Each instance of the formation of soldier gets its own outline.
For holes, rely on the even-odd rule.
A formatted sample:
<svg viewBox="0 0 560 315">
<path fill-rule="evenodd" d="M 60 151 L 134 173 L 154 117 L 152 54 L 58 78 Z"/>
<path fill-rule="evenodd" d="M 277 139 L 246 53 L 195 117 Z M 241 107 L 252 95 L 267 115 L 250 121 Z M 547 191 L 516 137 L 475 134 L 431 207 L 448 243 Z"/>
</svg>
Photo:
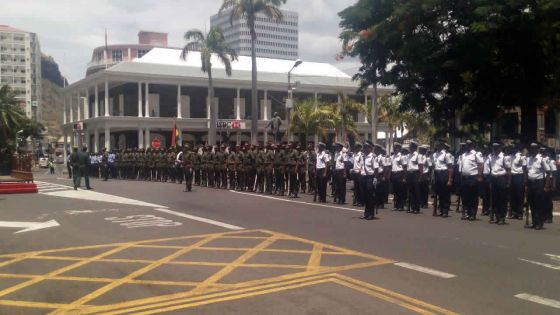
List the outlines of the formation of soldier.
<svg viewBox="0 0 560 315">
<path fill-rule="evenodd" d="M 112 178 L 151 181 L 185 183 L 185 191 L 192 191 L 192 185 L 297 198 L 300 193 L 313 194 L 315 202 L 327 202 L 327 187 L 330 182 L 333 202 L 340 204 L 346 203 L 347 181 L 353 181 L 352 205 L 365 208 L 363 219 L 372 220 L 378 211 L 389 203 L 389 193 L 393 194 L 393 210 L 416 214 L 429 207 L 430 194 L 432 199 L 433 216 L 449 217 L 452 194 L 456 194 L 456 211 L 461 212 L 463 220 L 476 220 L 480 201 L 482 201 L 482 215 L 490 217 L 490 222 L 500 225 L 505 224 L 505 219 L 527 219 L 528 226 L 537 229 L 543 228 L 544 223 L 552 221 L 552 193 L 555 188 L 560 160 L 552 151 L 533 143 L 527 150 L 518 145 L 504 145 L 499 143 L 477 145 L 471 141 L 464 142 L 454 154 L 447 143 L 439 141 L 432 152 L 431 147 L 410 141 L 408 145 L 394 144 L 392 152 L 386 152 L 384 147 L 368 142 L 363 144 L 357 143 L 352 147 L 338 143 L 333 144 L 333 151 L 327 151 L 324 143 L 309 143 L 306 148 L 297 143 L 231 146 L 200 146 L 165 149 L 130 149 L 114 152 L 104 152 L 92 155 L 101 177 L 106 180 L 111 173 Z M 531 208 L 531 225 L 529 221 L 528 208 Z"/>
</svg>

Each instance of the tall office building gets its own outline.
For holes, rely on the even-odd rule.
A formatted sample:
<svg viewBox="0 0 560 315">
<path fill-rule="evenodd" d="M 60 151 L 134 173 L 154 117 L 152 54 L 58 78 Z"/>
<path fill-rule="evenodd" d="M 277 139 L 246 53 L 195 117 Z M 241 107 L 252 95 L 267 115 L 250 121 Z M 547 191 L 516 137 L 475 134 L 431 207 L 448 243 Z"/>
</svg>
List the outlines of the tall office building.
<svg viewBox="0 0 560 315">
<path fill-rule="evenodd" d="M 36 34 L 11 27 L 7 25 L 0 25 L 0 85 L 9 84 L 16 93 L 16 97 L 19 101 L 22 108 L 28 117 L 37 121 L 41 121 L 41 55 L 38 37 Z"/>
<path fill-rule="evenodd" d="M 255 25 L 257 35 L 256 50 L 256 56 L 259 57 L 294 60 L 298 58 L 298 13 L 296 12 L 282 10 L 283 16 L 283 21 L 277 22 L 267 17 L 263 14 L 258 14 L 256 18 Z M 230 23 L 231 8 L 218 14 L 211 16 L 211 26 L 218 26 L 222 28 L 226 41 L 239 55 L 251 56 L 251 38 L 246 18 L 242 17 Z"/>
</svg>

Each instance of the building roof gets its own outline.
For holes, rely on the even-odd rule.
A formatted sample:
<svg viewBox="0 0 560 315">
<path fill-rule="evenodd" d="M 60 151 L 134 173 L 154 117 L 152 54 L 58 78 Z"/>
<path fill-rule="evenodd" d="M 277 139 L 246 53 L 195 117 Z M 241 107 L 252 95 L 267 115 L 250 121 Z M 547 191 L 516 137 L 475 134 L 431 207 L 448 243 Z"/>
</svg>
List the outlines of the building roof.
<svg viewBox="0 0 560 315">
<path fill-rule="evenodd" d="M 181 59 L 181 49 L 155 48 L 144 56 L 131 62 L 122 62 L 106 70 L 109 73 L 145 74 L 162 76 L 183 77 L 193 77 L 206 78 L 207 74 L 201 71 L 201 64 L 200 51 L 190 51 L 185 61 Z M 297 80 L 302 85 L 342 87 L 358 87 L 358 83 L 353 81 L 351 77 L 331 64 L 304 61 L 301 65 L 294 69 L 291 74 L 291 81 L 293 85 Z M 290 60 L 263 58 L 257 57 L 257 65 L 259 82 L 287 84 L 288 80 L 288 73 L 296 61 Z M 228 77 L 225 72 L 225 67 L 219 60 L 217 56 L 212 56 L 212 78 L 229 80 L 251 80 L 251 57 L 245 56 L 239 56 L 237 61 L 232 62 L 232 76 Z"/>
<path fill-rule="evenodd" d="M 11 27 L 8 25 L 0 25 L 0 32 L 26 32 L 26 33 L 28 32 L 20 29 L 19 29 Z"/>
</svg>

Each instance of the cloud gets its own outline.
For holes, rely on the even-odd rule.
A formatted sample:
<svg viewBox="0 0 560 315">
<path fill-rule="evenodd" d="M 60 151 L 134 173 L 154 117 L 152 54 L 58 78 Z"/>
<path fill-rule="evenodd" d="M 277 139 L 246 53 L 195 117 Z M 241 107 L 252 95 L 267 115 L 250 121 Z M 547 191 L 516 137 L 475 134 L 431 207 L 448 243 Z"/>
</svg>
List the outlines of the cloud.
<svg viewBox="0 0 560 315">
<path fill-rule="evenodd" d="M 136 43 L 138 30 L 151 30 L 169 33 L 169 46 L 180 47 L 184 44 L 183 33 L 191 28 L 208 29 L 210 16 L 218 11 L 223 0 L 206 0 L 202 1 L 186 0 L 87 0 L 19 0 L 3 3 L 0 12 L 0 24 L 6 24 L 38 34 L 43 53 L 53 56 L 61 68 L 62 73 L 72 82 L 83 78 L 93 49 L 104 44 L 104 32 L 107 27 L 109 43 Z M 289 0 L 284 8 L 299 12 L 299 53 L 301 59 L 318 62 L 326 62 L 338 65 L 334 58 L 340 47 L 337 37 L 340 32 L 338 25 L 340 20 L 337 13 L 357 0 Z"/>
</svg>

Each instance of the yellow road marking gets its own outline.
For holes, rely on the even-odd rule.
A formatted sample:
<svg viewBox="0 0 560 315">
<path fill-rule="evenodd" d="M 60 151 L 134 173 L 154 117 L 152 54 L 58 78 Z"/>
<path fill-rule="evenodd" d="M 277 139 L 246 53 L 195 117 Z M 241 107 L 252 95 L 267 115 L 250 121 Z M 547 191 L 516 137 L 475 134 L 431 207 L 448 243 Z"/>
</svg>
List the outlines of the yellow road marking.
<svg viewBox="0 0 560 315">
<path fill-rule="evenodd" d="M 51 303 L 34 302 L 30 301 L 24 301 L 4 300 L 0 300 L 0 305 L 7 306 L 23 307 L 30 308 L 40 308 L 57 309 L 65 306 L 65 304 Z"/>
<path fill-rule="evenodd" d="M 323 246 L 319 244 L 314 244 L 313 249 L 308 261 L 307 270 L 307 271 L 316 270 L 320 268 L 321 254 L 322 254 Z"/>
</svg>

